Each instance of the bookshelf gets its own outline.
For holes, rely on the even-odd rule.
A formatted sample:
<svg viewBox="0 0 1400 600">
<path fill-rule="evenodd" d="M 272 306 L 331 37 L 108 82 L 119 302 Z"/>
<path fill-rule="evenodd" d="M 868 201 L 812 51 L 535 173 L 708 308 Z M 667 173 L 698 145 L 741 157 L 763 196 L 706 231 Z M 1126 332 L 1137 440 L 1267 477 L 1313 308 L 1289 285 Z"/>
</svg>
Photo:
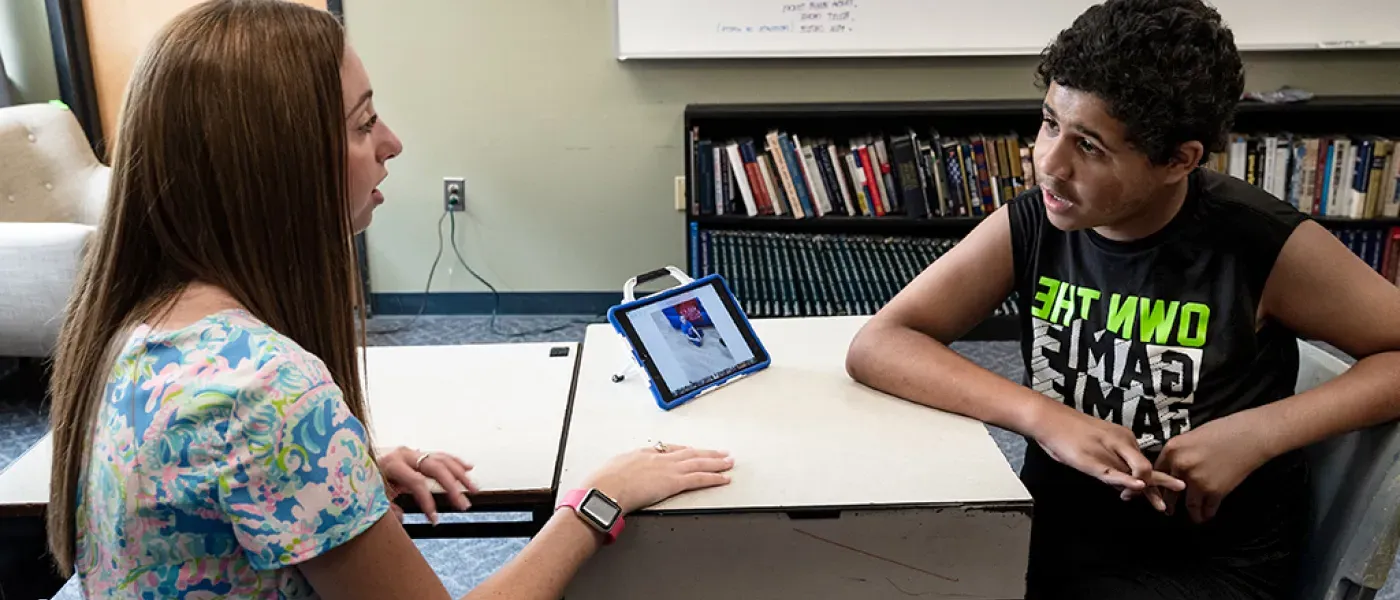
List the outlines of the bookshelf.
<svg viewBox="0 0 1400 600">
<path fill-rule="evenodd" d="M 742 304 L 755 303 L 761 317 L 868 313 L 855 302 L 841 303 L 850 293 L 881 304 L 911 276 L 909 260 L 885 256 L 851 258 L 844 249 L 834 250 L 833 239 L 858 238 L 869 240 L 958 240 L 1011 195 L 1033 183 L 1026 159 L 1040 124 L 1040 100 L 761 104 L 700 104 L 686 106 L 683 131 L 687 190 L 686 230 L 688 267 L 696 276 L 718 271 L 751 297 L 736 291 Z M 1288 141 L 1314 138 L 1400 140 L 1400 97 L 1318 97 L 1303 103 L 1276 105 L 1247 101 L 1240 105 L 1233 130 L 1251 142 L 1248 150 L 1260 156 L 1258 176 L 1263 177 L 1264 138 L 1291 135 Z M 1384 243 L 1400 225 L 1400 217 L 1382 216 L 1378 207 L 1372 219 L 1314 213 L 1315 220 L 1333 230 L 1363 258 L 1382 253 L 1366 244 Z M 1013 307 L 1005 306 L 964 339 L 1016 339 L 1018 335 Z M 789 206 L 786 214 L 764 214 L 764 195 L 770 212 L 779 212 L 794 189 L 783 186 L 780 160 L 786 160 L 795 185 L 809 175 L 804 218 L 792 216 L 797 209 Z M 845 280 L 852 266 L 895 269 L 892 279 L 863 292 Z M 895 175 L 865 171 L 881 180 L 855 181 L 863 166 L 845 155 L 865 156 L 872 167 L 888 165 Z M 953 197 L 959 170 L 993 176 L 990 183 L 969 177 L 961 199 Z M 803 284 L 817 296 L 816 307 L 783 308 L 788 301 L 805 302 Z M 787 253 L 766 249 L 764 239 L 789 239 Z M 793 154 L 785 154 L 783 140 L 767 137 L 773 131 L 791 134 Z M 922 197 L 930 214 L 915 216 L 909 201 Z M 877 217 L 874 199 L 880 184 L 886 185 L 880 200 L 889 210 Z M 901 160 L 895 157 L 895 141 L 912 132 Z M 820 186 L 827 193 L 828 211 L 821 210 L 814 188 Z M 717 262 L 717 247 L 739 239 L 737 250 L 725 247 L 726 258 Z M 910 196 L 905 181 L 917 180 L 922 195 Z M 744 165 L 731 173 L 730 152 Z M 750 217 L 745 200 L 756 203 L 759 214 Z M 730 197 L 729 206 L 715 206 L 714 199 Z M 853 192 L 858 185 L 870 193 L 863 199 Z M 826 253 L 809 262 L 803 252 Z M 853 141 L 868 149 L 868 155 L 855 151 Z M 1280 185 L 1291 186 L 1291 175 L 1283 174 Z M 720 162 L 696 160 L 702 152 Z M 791 289 L 789 279 L 807 279 Z M 822 303 L 822 287 L 832 289 Z M 807 145 L 817 160 L 802 153 Z M 986 142 L 974 152 L 972 142 Z M 904 249 L 924 246 L 895 244 Z M 739 150 L 727 147 L 739 140 Z M 1211 168 L 1228 169 L 1224 162 Z M 741 142 L 750 141 L 747 154 Z M 741 186 L 737 175 L 747 174 Z"/>
</svg>

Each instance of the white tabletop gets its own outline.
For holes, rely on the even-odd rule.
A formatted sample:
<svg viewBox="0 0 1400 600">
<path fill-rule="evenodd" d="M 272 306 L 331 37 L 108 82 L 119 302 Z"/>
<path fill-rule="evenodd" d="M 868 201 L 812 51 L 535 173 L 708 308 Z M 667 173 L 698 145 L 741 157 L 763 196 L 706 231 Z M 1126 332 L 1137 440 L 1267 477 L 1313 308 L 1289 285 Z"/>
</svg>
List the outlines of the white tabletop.
<svg viewBox="0 0 1400 600">
<path fill-rule="evenodd" d="M 451 346 L 377 347 L 368 348 L 365 382 L 375 443 L 380 448 L 403 446 L 426 451 L 440 451 L 454 454 L 475 466 L 471 476 L 485 494 L 511 492 L 537 492 L 547 497 L 551 493 L 561 447 L 561 439 L 578 353 L 578 343 L 522 343 Z M 567 357 L 550 357 L 551 349 L 567 348 Z"/>
<path fill-rule="evenodd" d="M 980 422 L 885 395 L 852 381 L 845 372 L 844 361 L 849 342 L 866 319 L 859 317 L 754 320 L 755 330 L 772 357 L 772 365 L 765 370 L 669 411 L 660 410 L 651 397 L 644 374 L 614 384 L 609 377 L 630 359 L 625 341 L 608 326 L 598 324 L 587 329 L 559 486 L 560 493 L 578 486 L 585 476 L 615 454 L 657 442 L 728 450 L 736 460 L 730 485 L 683 495 L 657 505 L 654 510 L 729 510 L 807 507 L 913 506 L 989 504 L 1030 505 L 1031 498 Z"/>
<path fill-rule="evenodd" d="M 25 515 L 39 515 L 48 502 L 52 445 L 52 433 L 46 433 L 37 443 L 0 473 L 0 516 L 12 514 Z"/>
<path fill-rule="evenodd" d="M 545 501 L 551 497 L 570 391 L 579 354 L 577 343 L 523 343 L 455 346 L 372 347 L 367 350 L 365 385 L 376 446 L 383 448 L 400 446 L 453 453 L 474 465 L 472 476 L 485 495 L 536 496 Z M 48 434 L 0 475 L 0 514 L 30 514 L 42 511 L 48 500 L 52 442 Z M 551 349 L 565 348 L 567 356 L 551 357 Z"/>
</svg>

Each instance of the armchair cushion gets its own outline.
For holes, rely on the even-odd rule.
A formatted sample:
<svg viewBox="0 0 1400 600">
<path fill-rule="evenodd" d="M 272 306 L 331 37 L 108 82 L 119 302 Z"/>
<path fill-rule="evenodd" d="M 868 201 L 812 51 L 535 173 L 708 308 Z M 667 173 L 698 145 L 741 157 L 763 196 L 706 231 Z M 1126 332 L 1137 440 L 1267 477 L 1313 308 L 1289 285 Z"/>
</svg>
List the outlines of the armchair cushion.
<svg viewBox="0 0 1400 600">
<path fill-rule="evenodd" d="M 95 229 L 91 226 L 71 223 L 0 223 L 0 356 L 23 357 L 48 356 L 53 349 L 80 263 L 86 241 Z"/>
<path fill-rule="evenodd" d="M 97 160 L 75 116 L 59 104 L 29 104 L 0 109 L 0 222 L 32 222 L 97 224 L 106 201 L 111 170 Z"/>
</svg>

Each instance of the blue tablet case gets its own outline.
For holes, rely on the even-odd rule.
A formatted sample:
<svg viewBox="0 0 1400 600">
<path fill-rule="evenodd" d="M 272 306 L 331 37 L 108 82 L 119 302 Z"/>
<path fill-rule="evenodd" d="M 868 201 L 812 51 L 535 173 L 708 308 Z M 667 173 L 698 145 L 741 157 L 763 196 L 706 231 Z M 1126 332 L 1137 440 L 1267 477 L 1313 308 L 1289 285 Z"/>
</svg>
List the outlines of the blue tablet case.
<svg viewBox="0 0 1400 600">
<path fill-rule="evenodd" d="M 658 293 L 612 307 L 608 310 L 608 319 L 617 333 L 627 341 L 633 360 L 640 366 L 648 378 L 650 390 L 658 406 L 664 410 L 670 410 L 700 396 L 766 368 L 771 364 L 771 357 L 754 330 L 748 318 L 724 279 L 719 274 L 713 274 Z M 650 373 L 642 362 L 639 351 L 628 337 L 621 324 L 618 314 L 639 306 L 664 300 L 709 285 L 716 280 L 720 283 L 719 287 L 735 308 L 737 326 L 744 328 L 753 334 L 756 346 L 762 350 L 765 360 L 710 383 L 668 402 L 664 398 L 657 381 L 650 377 Z"/>
</svg>

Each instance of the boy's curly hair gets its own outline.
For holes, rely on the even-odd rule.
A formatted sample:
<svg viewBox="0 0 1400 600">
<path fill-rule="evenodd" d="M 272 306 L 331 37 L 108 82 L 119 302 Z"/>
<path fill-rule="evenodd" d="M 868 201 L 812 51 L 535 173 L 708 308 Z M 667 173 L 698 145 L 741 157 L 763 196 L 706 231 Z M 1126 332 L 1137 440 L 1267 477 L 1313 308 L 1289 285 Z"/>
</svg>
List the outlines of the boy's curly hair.
<svg viewBox="0 0 1400 600">
<path fill-rule="evenodd" d="M 1232 35 L 1217 11 L 1199 0 L 1108 0 L 1085 11 L 1042 52 L 1037 74 L 1038 86 L 1047 90 L 1051 82 L 1095 95 L 1105 102 L 1111 115 L 1126 125 L 1128 141 L 1145 153 L 1154 164 L 1167 164 L 1180 144 L 1194 140 L 1203 143 L 1207 154 L 1223 150 L 1244 85 L 1243 65 Z"/>
</svg>

